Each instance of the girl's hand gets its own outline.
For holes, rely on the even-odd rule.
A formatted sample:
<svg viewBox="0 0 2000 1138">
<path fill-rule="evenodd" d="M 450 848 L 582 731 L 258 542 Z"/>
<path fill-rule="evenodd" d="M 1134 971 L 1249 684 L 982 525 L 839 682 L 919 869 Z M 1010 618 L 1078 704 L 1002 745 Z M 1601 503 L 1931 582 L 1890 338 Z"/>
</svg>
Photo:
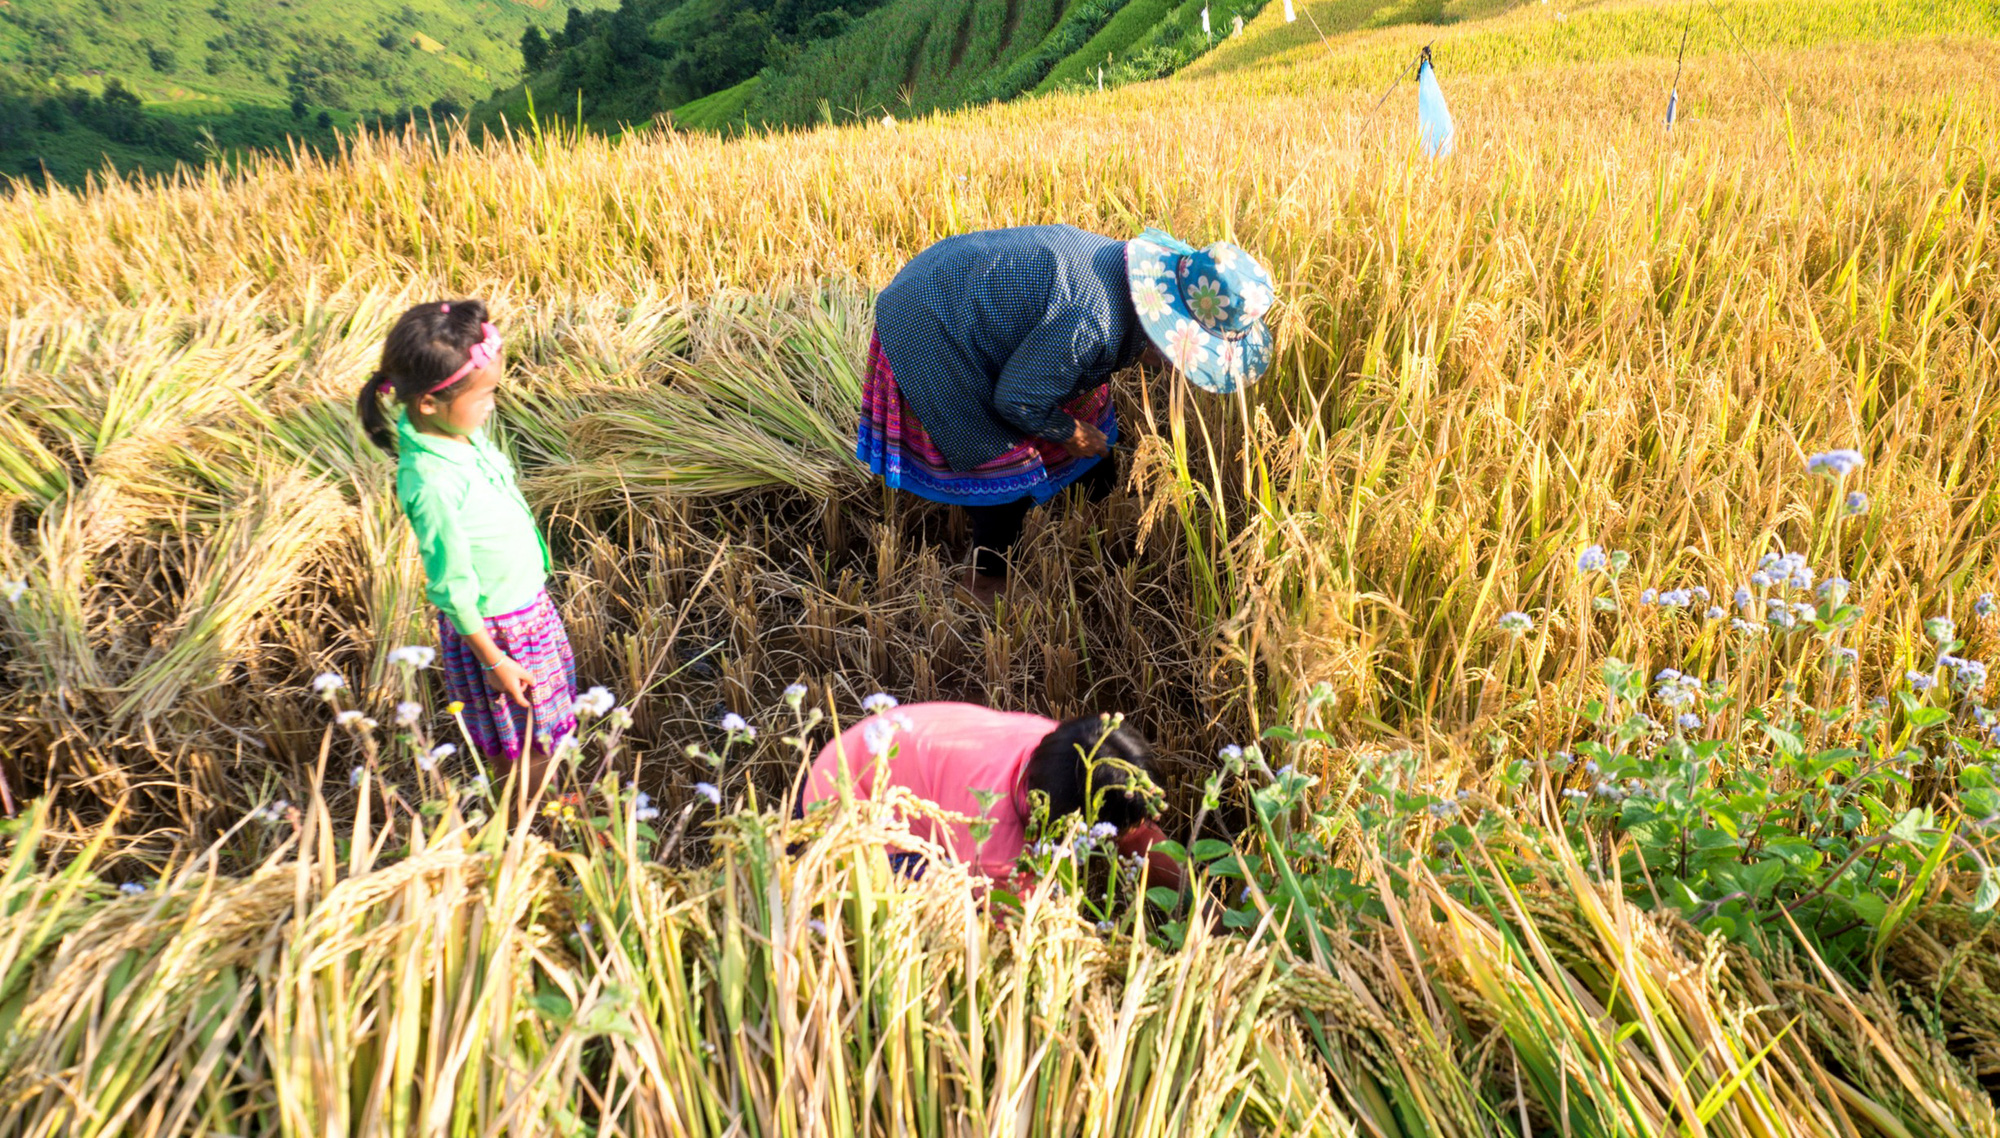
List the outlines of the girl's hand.
<svg viewBox="0 0 2000 1138">
<path fill-rule="evenodd" d="M 488 688 L 506 695 L 521 708 L 528 709 L 533 705 L 534 685 L 531 673 L 509 657 L 503 656 L 494 666 L 486 671 L 485 677 Z"/>
</svg>

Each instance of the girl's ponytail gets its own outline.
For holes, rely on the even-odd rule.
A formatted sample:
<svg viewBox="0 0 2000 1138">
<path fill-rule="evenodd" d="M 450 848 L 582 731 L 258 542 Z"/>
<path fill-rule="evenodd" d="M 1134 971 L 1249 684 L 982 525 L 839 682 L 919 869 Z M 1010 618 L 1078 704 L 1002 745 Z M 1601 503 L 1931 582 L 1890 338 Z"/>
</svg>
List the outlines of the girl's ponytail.
<svg viewBox="0 0 2000 1138">
<path fill-rule="evenodd" d="M 404 312 L 385 338 L 380 368 L 366 380 L 356 399 L 356 414 L 369 441 L 392 456 L 396 451 L 396 428 L 384 401 L 391 397 L 406 407 L 427 394 L 447 403 L 463 388 L 463 380 L 439 387 L 469 362 L 471 348 L 484 339 L 483 326 L 489 317 L 485 305 L 476 299 L 418 304 Z"/>
<path fill-rule="evenodd" d="M 367 439 L 380 449 L 392 455 L 396 453 L 395 431 L 383 406 L 385 378 L 382 372 L 376 371 L 366 379 L 357 397 L 356 412 Z"/>
</svg>

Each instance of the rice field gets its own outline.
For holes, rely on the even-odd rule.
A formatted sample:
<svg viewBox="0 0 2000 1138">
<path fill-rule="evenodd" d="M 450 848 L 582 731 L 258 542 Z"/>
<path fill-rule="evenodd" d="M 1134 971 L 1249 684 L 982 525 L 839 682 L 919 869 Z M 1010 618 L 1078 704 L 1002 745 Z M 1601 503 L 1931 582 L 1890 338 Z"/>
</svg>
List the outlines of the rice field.
<svg viewBox="0 0 2000 1138">
<path fill-rule="evenodd" d="M 12 807 L 0 880 L 0 1134 L 140 1133 L 2000 1135 L 1994 745 L 1984 664 L 2000 641 L 1996 586 L 2000 53 L 1977 18 L 1831 3 L 1800 39 L 1690 54 L 1675 131 L 1659 127 L 1675 60 L 1622 38 L 1645 7 L 1576 5 L 1563 54 L 1504 51 L 1565 34 L 1533 4 L 1489 24 L 1387 29 L 1229 64 L 1228 45 L 1182 79 L 883 125 L 734 139 L 646 130 L 614 140 L 528 127 L 501 144 L 414 132 L 172 181 L 14 194 L 0 201 L 0 769 Z M 1279 282 L 1274 368 L 1245 398 L 1215 399 L 1166 381 L 1120 387 L 1133 473 L 1109 501 L 1036 511 L 1012 601 L 986 615 L 951 599 L 963 520 L 872 487 L 847 458 L 873 291 L 931 240 L 974 227 L 1049 222 L 1241 242 Z M 549 534 L 581 677 L 621 699 L 549 801 L 512 804 L 466 760 L 426 757 L 453 732 L 433 676 L 392 661 L 395 647 L 431 640 L 419 566 L 381 459 L 347 411 L 391 318 L 417 298 L 486 298 L 510 339 L 500 429 Z M 886 804 L 786 823 L 772 809 L 811 742 L 876 691 L 1064 714 L 1120 710 L 1162 751 L 1173 832 L 1205 874 L 1200 901 L 1154 898 L 1071 834 L 1044 855 L 1057 881 L 996 922 L 949 871 L 893 880 L 880 856 Z M 1449 162 L 1416 152 L 1412 105 L 1338 76 L 1419 37 L 1432 43 L 1460 135 Z"/>
</svg>

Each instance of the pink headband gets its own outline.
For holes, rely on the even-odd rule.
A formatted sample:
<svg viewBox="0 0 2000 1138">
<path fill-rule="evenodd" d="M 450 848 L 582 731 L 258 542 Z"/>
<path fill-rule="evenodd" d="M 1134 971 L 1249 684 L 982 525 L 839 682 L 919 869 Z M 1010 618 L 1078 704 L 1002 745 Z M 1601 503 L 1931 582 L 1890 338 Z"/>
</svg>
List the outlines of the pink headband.
<svg viewBox="0 0 2000 1138">
<path fill-rule="evenodd" d="M 481 328 L 484 338 L 469 349 L 469 357 L 466 362 L 442 381 L 427 390 L 424 394 L 431 394 L 451 386 L 472 372 L 499 359 L 502 341 L 496 326 L 482 321 Z M 394 393 L 394 381 L 385 378 L 378 385 L 377 391 L 384 396 Z"/>
<path fill-rule="evenodd" d="M 493 362 L 499 358 L 502 342 L 500 335 L 493 324 L 482 322 L 481 327 L 484 339 L 470 347 L 468 361 L 426 393 L 434 393 L 452 385 L 472 372 Z"/>
</svg>

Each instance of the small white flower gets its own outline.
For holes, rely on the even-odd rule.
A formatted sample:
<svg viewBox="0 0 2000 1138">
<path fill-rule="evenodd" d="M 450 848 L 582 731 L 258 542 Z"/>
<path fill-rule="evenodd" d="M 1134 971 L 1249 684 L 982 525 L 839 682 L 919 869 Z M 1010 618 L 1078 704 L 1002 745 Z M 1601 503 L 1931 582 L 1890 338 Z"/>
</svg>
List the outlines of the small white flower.
<svg viewBox="0 0 2000 1138">
<path fill-rule="evenodd" d="M 1987 681 L 1987 667 L 1982 661 L 1966 659 L 1958 659 L 1953 666 L 1955 686 L 1965 692 L 1975 692 L 1983 689 Z"/>
<path fill-rule="evenodd" d="M 1229 744 L 1222 747 L 1217 756 L 1223 761 L 1230 764 L 1239 763 L 1243 760 L 1244 752 L 1241 746 L 1233 744 Z"/>
<path fill-rule="evenodd" d="M 1584 573 L 1599 572 L 1605 569 L 1607 562 L 1605 551 L 1601 545 L 1594 544 L 1589 546 L 1580 553 L 1577 560 L 1577 568 Z"/>
<path fill-rule="evenodd" d="M 363 712 L 353 709 L 347 709 L 337 713 L 335 721 L 342 726 L 352 726 L 362 722 L 365 717 Z"/>
<path fill-rule="evenodd" d="M 336 692 L 346 687 L 344 679 L 336 673 L 330 671 L 321 673 L 313 680 L 312 685 L 314 692 L 324 698 L 330 698 Z"/>
<path fill-rule="evenodd" d="M 1858 450 L 1842 449 L 1811 455 L 1807 460 L 1807 469 L 1812 472 L 1829 474 L 1837 478 L 1845 476 L 1864 466 L 1864 458 Z"/>
<path fill-rule="evenodd" d="M 606 722 L 615 730 L 624 730 L 630 728 L 634 720 L 633 714 L 628 707 L 619 706 L 613 708 L 606 718 Z"/>
<path fill-rule="evenodd" d="M 888 752 L 899 725 L 891 719 L 884 717 L 876 717 L 865 721 L 862 730 L 864 744 L 870 754 L 877 757 L 883 756 Z"/>
<path fill-rule="evenodd" d="M 1869 496 L 1865 492 L 1855 489 L 1847 494 L 1844 503 L 1844 512 L 1849 516 L 1858 516 L 1867 512 L 1870 504 Z"/>
<path fill-rule="evenodd" d="M 1525 634 L 1533 630 L 1533 620 L 1526 614 L 1519 611 L 1510 611 L 1503 614 L 1498 621 L 1498 627 L 1502 630 L 1518 636 Z"/>
<path fill-rule="evenodd" d="M 582 740 L 576 732 L 571 731 L 566 733 L 556 741 L 552 757 L 558 759 L 565 759 L 581 751 L 582 747 Z"/>
<path fill-rule="evenodd" d="M 809 692 L 805 684 L 799 683 L 794 683 L 787 686 L 783 693 L 784 702 L 796 712 Z"/>
<path fill-rule="evenodd" d="M 0 593 L 4 593 L 9 605 L 17 605 L 28 587 L 25 581 L 14 579 L 0 581 Z"/>
<path fill-rule="evenodd" d="M 1989 592 L 1981 594 L 1974 604 L 1974 611 L 1976 615 L 1984 617 L 1993 614 L 1996 610 L 1995 594 Z"/>
<path fill-rule="evenodd" d="M 707 799 L 713 806 L 719 806 L 722 798 L 719 788 L 709 782 L 699 782 L 694 785 L 693 789 L 696 794 Z"/>
<path fill-rule="evenodd" d="M 606 689 L 601 686 L 594 686 L 575 698 L 572 705 L 578 714 L 593 717 L 606 715 L 616 705 L 615 697 Z"/>
<path fill-rule="evenodd" d="M 649 821 L 657 818 L 660 812 L 658 808 L 652 804 L 652 800 L 648 794 L 641 792 L 634 797 L 634 811 L 635 819 L 639 821 Z"/>
<path fill-rule="evenodd" d="M 1658 590 L 1649 587 L 1641 591 L 1638 598 L 1638 603 L 1645 606 L 1650 606 L 1655 604 L 1658 599 Z"/>
<path fill-rule="evenodd" d="M 401 701 L 396 705 L 395 718 L 398 725 L 405 726 L 414 726 L 421 717 L 423 709 L 419 703 L 412 701 Z"/>
<path fill-rule="evenodd" d="M 1691 712 L 1685 712 L 1676 717 L 1676 725 L 1685 730 L 1699 730 L 1702 726 L 1702 720 L 1700 716 Z"/>
<path fill-rule="evenodd" d="M 128 895 L 136 895 L 145 893 L 147 888 L 145 885 L 137 882 L 124 882 L 119 887 L 121 893 Z"/>
<path fill-rule="evenodd" d="M 436 651 L 432 647 L 420 645 L 405 645 L 392 650 L 388 658 L 391 663 L 419 670 L 429 667 L 435 659 Z"/>
<path fill-rule="evenodd" d="M 1718 606 L 1710 606 L 1705 613 L 1705 618 L 1710 621 L 1722 620 L 1727 614 L 1724 609 Z"/>
<path fill-rule="evenodd" d="M 1088 835 L 1095 840 L 1102 841 L 1115 837 L 1118 832 L 1117 826 L 1109 822 L 1099 822 L 1092 826 Z"/>
<path fill-rule="evenodd" d="M 1934 642 L 1942 644 L 1951 640 L 1955 637 L 1955 623 L 1947 617 L 1938 616 L 1927 619 L 1924 624 L 1925 632 Z"/>
<path fill-rule="evenodd" d="M 899 705 L 899 701 L 894 697 L 882 692 L 877 692 L 865 698 L 862 702 L 863 710 L 869 714 L 876 714 L 893 708 Z"/>
<path fill-rule="evenodd" d="M 756 736 L 756 729 L 752 726 L 741 716 L 732 712 L 724 716 L 720 723 L 722 730 L 732 736 L 740 736 L 746 740 L 754 740 Z"/>
<path fill-rule="evenodd" d="M 1915 691 L 1922 692 L 1930 690 L 1935 685 L 1935 678 L 1930 674 L 1913 670 L 1906 671 L 1906 681 Z"/>
<path fill-rule="evenodd" d="M 823 938 L 828 935 L 828 927 L 821 918 L 810 918 L 807 923 L 808 930 L 815 935 Z"/>
</svg>

